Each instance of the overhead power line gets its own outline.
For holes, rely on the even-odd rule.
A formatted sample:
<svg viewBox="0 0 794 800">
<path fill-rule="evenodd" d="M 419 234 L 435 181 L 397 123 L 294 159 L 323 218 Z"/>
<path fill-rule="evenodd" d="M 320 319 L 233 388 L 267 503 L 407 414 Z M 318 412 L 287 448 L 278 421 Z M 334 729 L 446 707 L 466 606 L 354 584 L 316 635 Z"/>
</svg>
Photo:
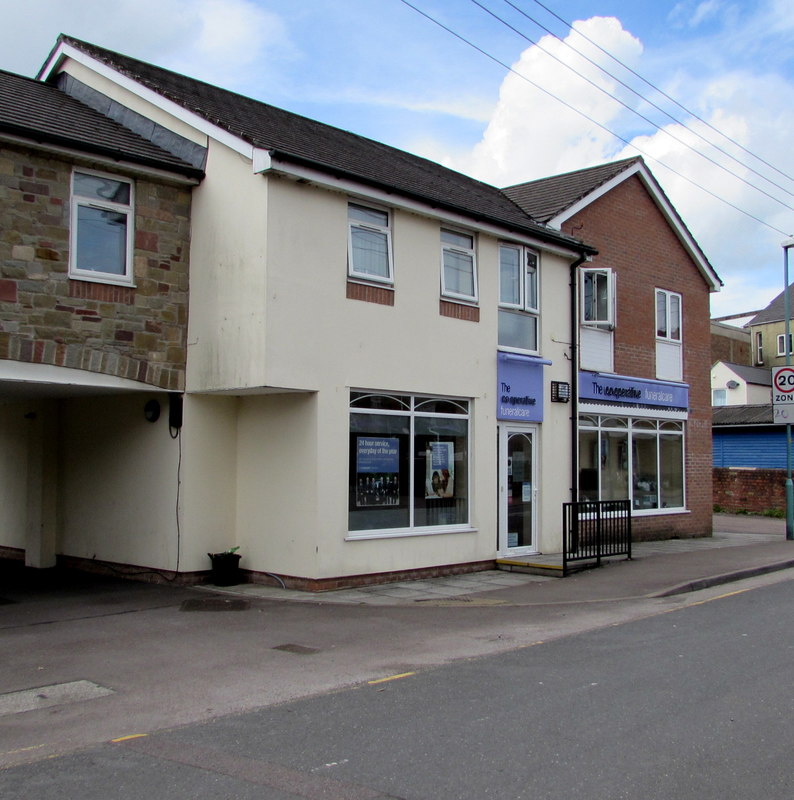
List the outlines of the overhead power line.
<svg viewBox="0 0 794 800">
<path fill-rule="evenodd" d="M 444 24 L 407 0 L 399 0 L 405 5 L 465 44 L 495 63 L 523 80 L 538 90 L 550 97 L 618 140 L 631 147 L 645 157 L 663 167 L 673 174 L 712 197 L 758 223 L 784 236 L 789 234 L 743 209 L 703 186 L 684 174 L 655 157 L 582 111 L 505 63 L 473 42 Z"/>
<path fill-rule="evenodd" d="M 686 107 L 670 95 L 637 72 L 572 25 L 538 0 L 532 0 L 538 5 L 579 36 L 587 41 L 607 56 L 613 61 L 679 108 L 687 115 L 698 121 L 753 158 L 788 180 L 794 181 L 794 177 L 789 175 L 747 148 Z M 523 14 L 512 2 L 504 1 Z"/>
<path fill-rule="evenodd" d="M 539 21 L 525 12 L 510 0 L 504 0 L 505 3 L 550 35 L 561 44 L 582 58 L 644 102 L 693 135 L 731 160 L 789 196 L 794 197 L 794 192 L 779 184 L 704 136 L 685 122 L 679 119 L 641 93 L 564 40 Z M 552 53 L 539 42 L 534 41 L 477 0 L 470 1 L 530 43 L 534 45 L 600 91 L 655 128 L 747 185 L 779 203 L 790 210 L 794 209 L 774 196 L 698 150 L 682 139 L 633 108 Z M 626 69 L 630 69 L 586 36 L 584 38 Z M 758 160 L 763 160 L 745 148 L 741 149 Z M 726 136 L 726 138 L 738 147 L 742 147 Z M 710 127 L 709 123 L 696 118 Z M 656 87 L 645 81 L 657 91 Z"/>
</svg>

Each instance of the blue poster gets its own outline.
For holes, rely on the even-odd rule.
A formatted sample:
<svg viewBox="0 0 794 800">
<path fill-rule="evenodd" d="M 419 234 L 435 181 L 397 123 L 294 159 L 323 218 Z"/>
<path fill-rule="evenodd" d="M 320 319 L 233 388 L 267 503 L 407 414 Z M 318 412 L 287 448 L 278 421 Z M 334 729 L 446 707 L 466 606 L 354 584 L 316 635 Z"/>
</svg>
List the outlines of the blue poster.
<svg viewBox="0 0 794 800">
<path fill-rule="evenodd" d="M 399 471 L 399 438 L 357 437 L 356 476 L 356 507 L 364 507 L 398 505 L 400 500 Z"/>
</svg>

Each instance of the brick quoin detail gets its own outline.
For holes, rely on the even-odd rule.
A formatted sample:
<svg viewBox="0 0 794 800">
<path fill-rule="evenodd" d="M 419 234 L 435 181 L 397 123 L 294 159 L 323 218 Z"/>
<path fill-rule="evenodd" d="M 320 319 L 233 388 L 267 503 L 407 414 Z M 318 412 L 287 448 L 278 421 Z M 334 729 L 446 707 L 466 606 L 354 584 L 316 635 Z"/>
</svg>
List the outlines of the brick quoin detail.
<svg viewBox="0 0 794 800">
<path fill-rule="evenodd" d="M 16 146 L 0 146 L 0 192 L 4 196 L 0 212 L 0 358 L 90 371 L 143 382 L 171 391 L 184 390 L 189 285 L 190 189 L 140 177 L 134 177 L 136 205 L 133 260 L 134 286 L 122 286 L 69 278 L 71 162 Z"/>
</svg>

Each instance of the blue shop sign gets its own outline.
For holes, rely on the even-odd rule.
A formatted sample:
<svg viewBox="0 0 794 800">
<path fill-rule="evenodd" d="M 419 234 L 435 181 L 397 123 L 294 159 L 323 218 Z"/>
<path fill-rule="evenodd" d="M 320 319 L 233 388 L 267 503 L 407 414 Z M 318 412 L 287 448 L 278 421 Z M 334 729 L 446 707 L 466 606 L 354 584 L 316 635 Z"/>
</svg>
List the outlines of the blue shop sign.
<svg viewBox="0 0 794 800">
<path fill-rule="evenodd" d="M 649 406 L 674 409 L 688 409 L 688 385 L 582 371 L 579 375 L 579 398 L 603 403 L 639 406 Z"/>
<path fill-rule="evenodd" d="M 543 366 L 552 363 L 546 360 L 506 353 L 498 353 L 497 388 L 497 419 L 504 420 L 531 422 L 543 422 Z"/>
</svg>

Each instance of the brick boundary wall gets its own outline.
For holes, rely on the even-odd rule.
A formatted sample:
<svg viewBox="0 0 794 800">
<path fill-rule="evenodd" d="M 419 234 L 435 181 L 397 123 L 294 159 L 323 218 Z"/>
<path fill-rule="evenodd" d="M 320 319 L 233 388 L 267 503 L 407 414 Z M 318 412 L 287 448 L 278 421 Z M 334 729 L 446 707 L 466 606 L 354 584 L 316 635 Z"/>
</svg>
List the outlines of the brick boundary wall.
<svg viewBox="0 0 794 800">
<path fill-rule="evenodd" d="M 722 468 L 714 467 L 713 472 L 713 503 L 723 511 L 735 513 L 745 511 L 753 513 L 763 513 L 772 510 L 785 511 L 785 487 L 786 471 L 781 469 L 739 468 L 734 467 Z"/>
</svg>

